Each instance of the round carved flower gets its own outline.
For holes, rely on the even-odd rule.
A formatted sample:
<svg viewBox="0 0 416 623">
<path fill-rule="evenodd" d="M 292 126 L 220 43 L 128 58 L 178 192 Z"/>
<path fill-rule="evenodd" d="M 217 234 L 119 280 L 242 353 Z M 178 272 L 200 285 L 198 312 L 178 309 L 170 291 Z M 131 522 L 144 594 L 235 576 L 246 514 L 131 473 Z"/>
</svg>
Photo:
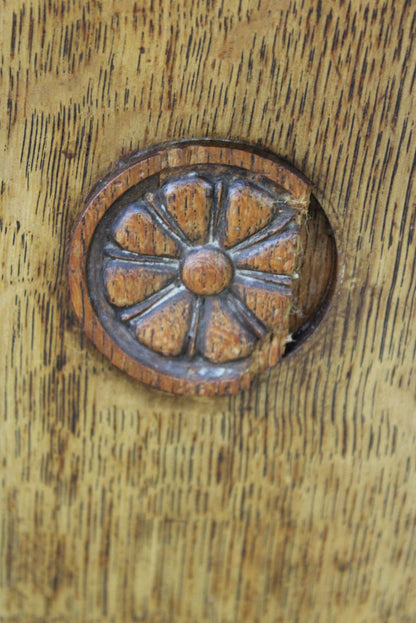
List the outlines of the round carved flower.
<svg viewBox="0 0 416 623">
<path fill-rule="evenodd" d="M 302 176 L 275 158 L 248 146 L 221 141 L 181 141 L 136 155 L 99 184 L 89 198 L 75 228 L 70 247 L 69 281 L 73 305 L 85 331 L 100 351 L 116 365 L 136 379 L 166 391 L 211 395 L 233 393 L 248 386 L 257 373 L 277 363 L 284 353 L 294 318 L 292 309 L 302 299 L 292 293 L 293 280 L 303 258 L 300 240 L 304 235 L 303 223 L 310 196 L 310 185 Z"/>
<path fill-rule="evenodd" d="M 298 235 L 298 228 L 295 221 L 296 211 L 284 195 L 277 195 L 272 189 L 248 176 L 205 171 L 205 174 L 191 172 L 172 177 L 159 187 L 122 206 L 109 227 L 104 253 L 102 276 L 107 301 L 116 309 L 120 321 L 133 333 L 136 340 L 152 351 L 169 358 L 202 359 L 215 364 L 239 360 L 251 355 L 259 339 L 271 332 L 287 333 L 292 279 L 295 269 Z"/>
</svg>

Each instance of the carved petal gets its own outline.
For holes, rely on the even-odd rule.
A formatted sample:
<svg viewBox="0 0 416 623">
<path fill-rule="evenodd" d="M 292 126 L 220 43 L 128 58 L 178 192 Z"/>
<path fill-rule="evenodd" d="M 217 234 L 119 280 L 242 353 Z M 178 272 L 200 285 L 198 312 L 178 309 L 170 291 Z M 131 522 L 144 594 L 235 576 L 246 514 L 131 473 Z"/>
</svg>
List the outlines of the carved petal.
<svg viewBox="0 0 416 623">
<path fill-rule="evenodd" d="M 224 248 L 228 248 L 232 247 L 263 228 L 270 222 L 277 210 L 275 198 L 264 191 L 251 185 L 240 183 L 234 183 L 229 190 L 228 203 L 226 209 L 225 216 L 220 237 L 220 241 Z"/>
<path fill-rule="evenodd" d="M 245 268 L 278 274 L 289 275 L 293 274 L 296 264 L 296 258 L 298 234 L 296 226 L 293 226 L 284 233 L 273 236 L 264 240 L 257 244 L 247 247 L 235 254 L 234 260 L 237 267 L 241 268 Z"/>
<path fill-rule="evenodd" d="M 136 333 L 137 339 L 149 348 L 166 356 L 176 356 L 180 354 L 184 351 L 186 344 L 190 326 L 192 306 L 194 299 L 193 295 L 185 291 L 181 292 L 168 299 L 161 302 L 147 311 L 135 321 Z"/>
<path fill-rule="evenodd" d="M 202 244 L 207 241 L 208 231 L 210 219 L 210 213 L 213 206 L 213 186 L 197 176 L 191 178 L 172 181 L 165 185 L 163 189 L 166 207 L 177 223 L 180 228 L 192 243 Z"/>
<path fill-rule="evenodd" d="M 107 296 L 110 303 L 120 307 L 140 302 L 161 289 L 168 283 L 176 277 L 178 272 L 174 267 L 166 266 L 145 266 L 130 262 L 121 262 L 116 260 L 109 262 L 104 270 L 104 281 L 106 288 Z"/>
<path fill-rule="evenodd" d="M 252 352 L 256 341 L 255 336 L 248 331 L 241 323 L 239 318 L 236 315 L 228 306 L 225 299 L 218 297 L 208 297 L 205 301 L 202 324 L 204 328 L 201 332 L 198 345 L 200 352 L 210 361 L 216 363 L 230 361 L 246 357 Z"/>
<path fill-rule="evenodd" d="M 288 326 L 288 318 L 290 306 L 290 290 L 286 288 L 270 283 L 263 283 L 259 281 L 253 281 L 236 276 L 232 289 L 246 305 L 264 325 L 268 330 L 277 329 L 280 327 L 285 328 Z"/>
<path fill-rule="evenodd" d="M 124 209 L 114 223 L 112 230 L 113 236 L 116 241 L 122 248 L 139 254 L 172 257 L 180 257 L 180 250 L 178 246 L 145 207 L 139 204 L 135 204 Z"/>
</svg>

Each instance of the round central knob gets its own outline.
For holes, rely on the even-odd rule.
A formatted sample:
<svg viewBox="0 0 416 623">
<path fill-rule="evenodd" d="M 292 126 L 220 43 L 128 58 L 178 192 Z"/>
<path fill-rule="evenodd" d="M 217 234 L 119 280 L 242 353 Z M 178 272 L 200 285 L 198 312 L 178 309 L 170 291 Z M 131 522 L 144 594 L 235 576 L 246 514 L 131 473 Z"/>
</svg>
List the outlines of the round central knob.
<svg viewBox="0 0 416 623">
<path fill-rule="evenodd" d="M 182 269 L 181 277 L 183 282 L 187 288 L 196 294 L 201 295 L 209 295 L 218 294 L 230 284 L 233 274 L 233 267 L 231 261 L 221 250 L 210 247 L 202 247 L 189 253 L 184 262 Z"/>
</svg>

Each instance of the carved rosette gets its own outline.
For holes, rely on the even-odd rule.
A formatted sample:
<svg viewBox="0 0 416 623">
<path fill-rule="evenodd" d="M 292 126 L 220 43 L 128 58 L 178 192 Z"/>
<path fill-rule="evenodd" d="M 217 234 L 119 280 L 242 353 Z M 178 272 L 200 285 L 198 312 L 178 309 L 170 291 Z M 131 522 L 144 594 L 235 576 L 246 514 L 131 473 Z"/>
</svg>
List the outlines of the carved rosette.
<svg viewBox="0 0 416 623">
<path fill-rule="evenodd" d="M 288 332 L 288 319 L 291 296 L 291 284 L 296 264 L 298 229 L 295 220 L 296 212 L 284 199 L 247 180 L 232 176 L 229 180 L 224 175 L 208 178 L 192 174 L 173 178 L 156 192 L 150 193 L 123 208 L 113 223 L 105 250 L 106 259 L 103 273 L 106 295 L 110 304 L 120 309 L 119 320 L 131 327 L 137 340 L 150 349 L 167 357 L 204 358 L 213 363 L 227 362 L 244 358 L 252 353 L 258 341 L 270 331 Z"/>
<path fill-rule="evenodd" d="M 135 184 L 113 204 L 96 227 L 86 265 L 88 298 L 107 336 L 135 367 L 120 365 L 120 357 L 109 356 L 116 363 L 141 380 L 170 391 L 205 393 L 229 393 L 247 385 L 253 374 L 277 362 L 284 352 L 289 336 L 289 318 L 299 261 L 299 227 L 305 213 L 309 194 L 307 185 L 301 179 L 302 198 L 283 186 L 285 169 L 279 164 L 273 164 L 281 174 L 279 179 L 242 167 L 220 162 L 210 163 L 207 158 L 191 166 L 167 167 L 146 182 Z"/>
</svg>

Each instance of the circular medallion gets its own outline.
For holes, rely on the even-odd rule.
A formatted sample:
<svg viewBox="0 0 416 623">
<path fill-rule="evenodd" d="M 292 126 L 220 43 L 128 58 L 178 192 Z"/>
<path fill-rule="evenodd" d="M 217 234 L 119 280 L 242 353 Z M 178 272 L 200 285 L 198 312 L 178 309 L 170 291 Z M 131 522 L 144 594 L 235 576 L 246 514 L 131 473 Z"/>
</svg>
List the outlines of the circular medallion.
<svg viewBox="0 0 416 623">
<path fill-rule="evenodd" d="M 303 177 L 272 157 L 263 155 L 245 146 L 205 141 L 193 141 L 167 146 L 138 155 L 99 186 L 89 200 L 76 226 L 70 249 L 70 287 L 73 304 L 85 331 L 101 352 L 116 365 L 138 380 L 167 391 L 208 395 L 232 393 L 247 387 L 255 374 L 276 363 L 284 354 L 291 330 L 290 319 L 293 294 L 301 263 L 300 233 L 309 202 L 310 186 Z"/>
</svg>

